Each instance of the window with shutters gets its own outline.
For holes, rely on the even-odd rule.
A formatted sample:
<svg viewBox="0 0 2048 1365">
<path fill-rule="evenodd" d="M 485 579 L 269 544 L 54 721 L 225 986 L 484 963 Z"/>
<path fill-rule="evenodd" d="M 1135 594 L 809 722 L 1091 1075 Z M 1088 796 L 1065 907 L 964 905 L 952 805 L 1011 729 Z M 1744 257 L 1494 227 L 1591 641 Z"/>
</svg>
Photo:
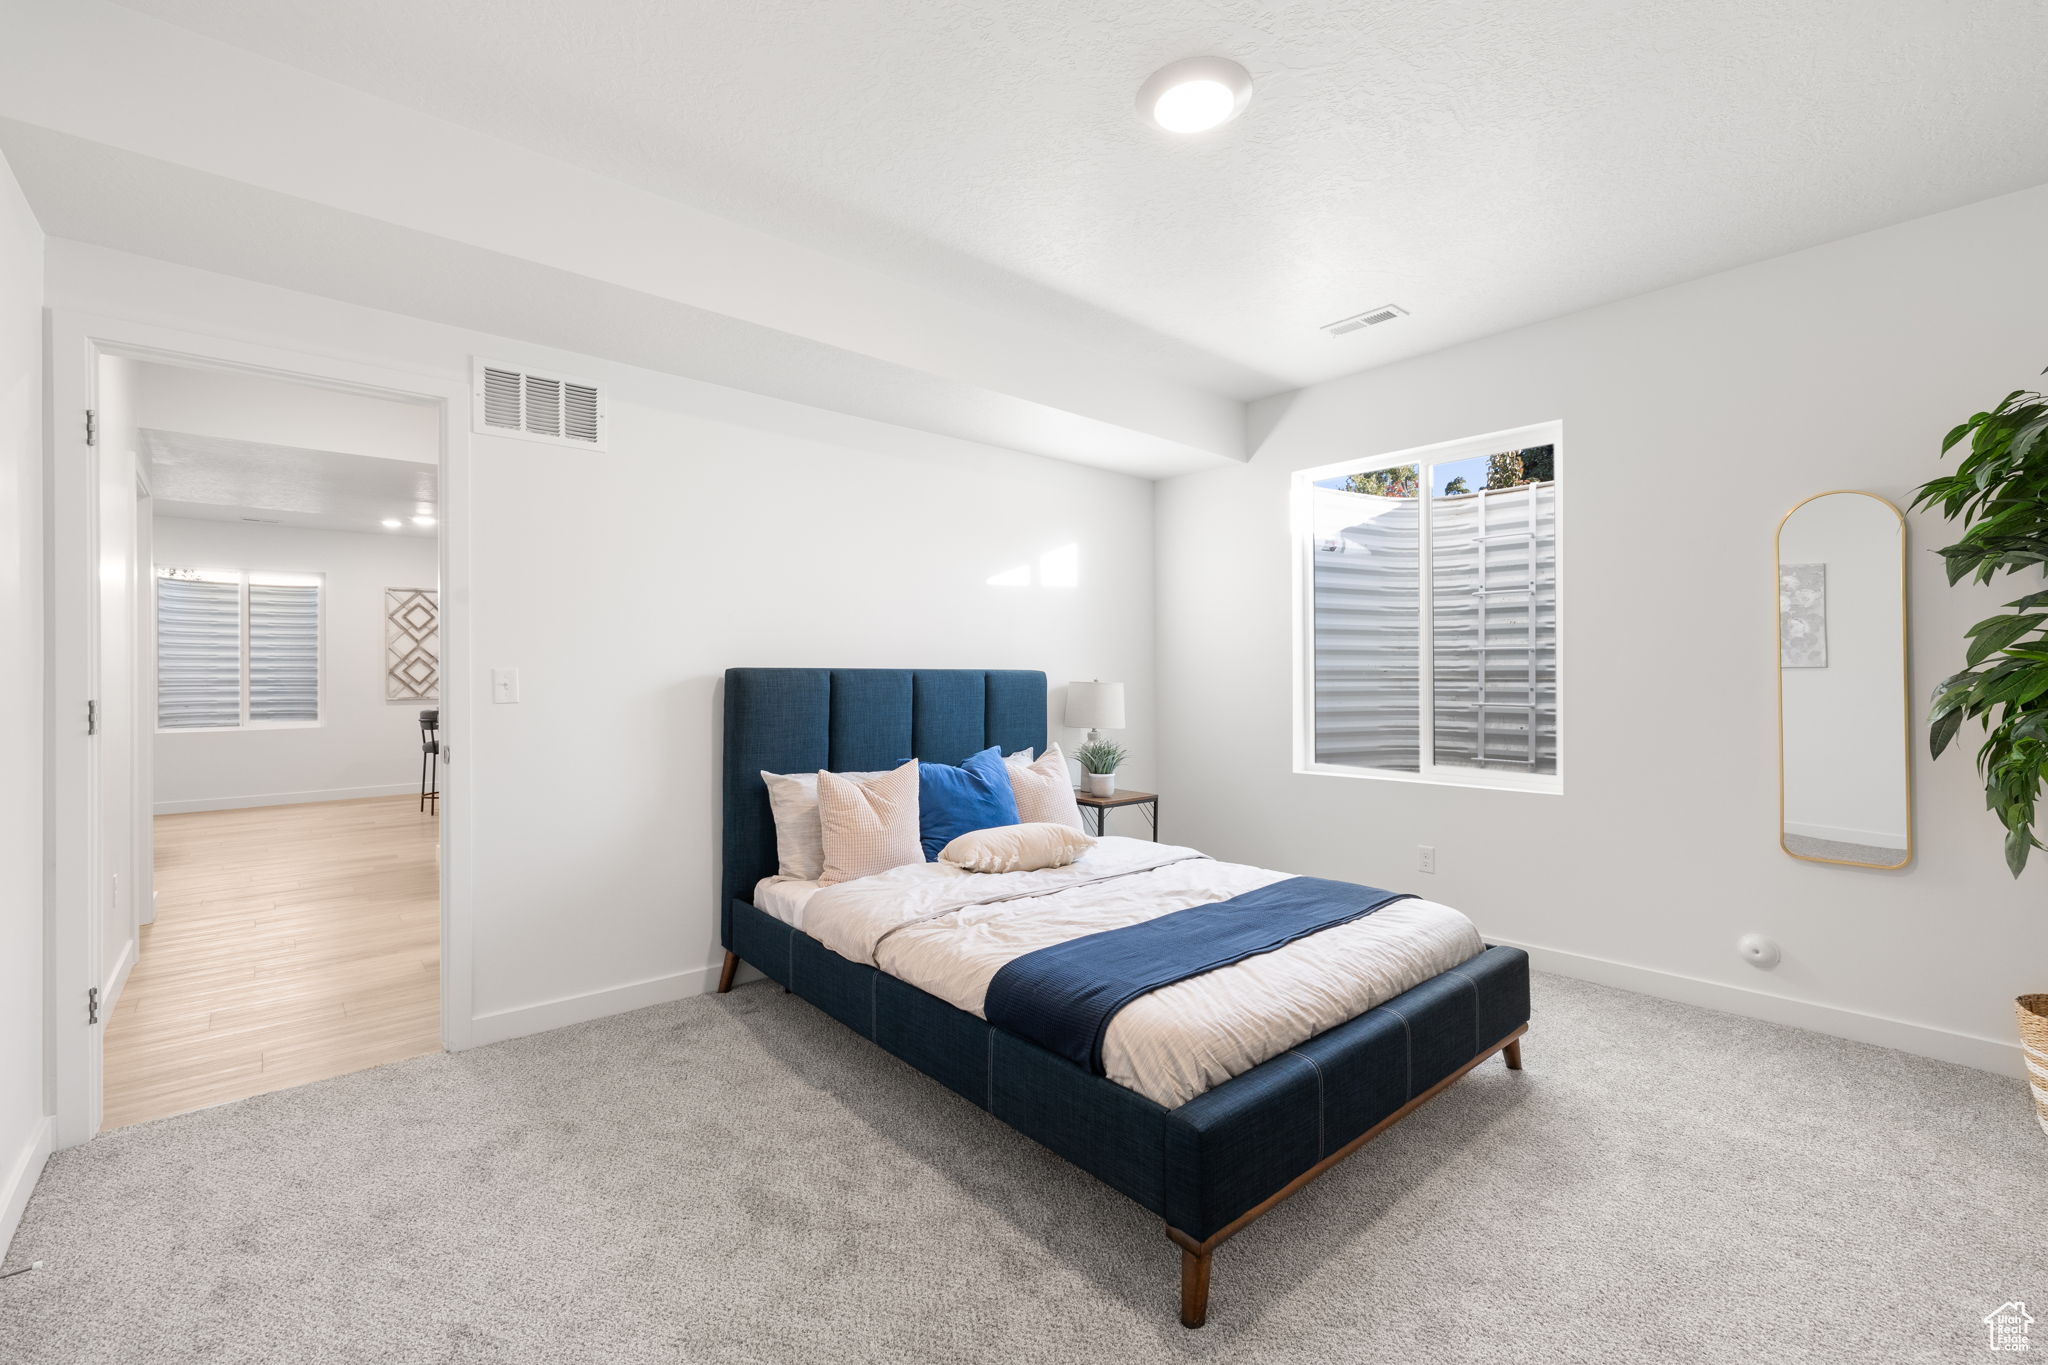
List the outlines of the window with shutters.
<svg viewBox="0 0 2048 1365">
<path fill-rule="evenodd" d="M 1297 771 L 1554 792 L 1562 791 L 1559 713 L 1559 584 L 1561 423 L 1548 424 L 1302 471 L 1294 487 L 1299 597 Z"/>
<path fill-rule="evenodd" d="M 250 728 L 318 724 L 321 717 L 320 659 L 322 582 L 318 576 L 159 568 L 156 577 L 157 720 L 159 730 Z"/>
</svg>

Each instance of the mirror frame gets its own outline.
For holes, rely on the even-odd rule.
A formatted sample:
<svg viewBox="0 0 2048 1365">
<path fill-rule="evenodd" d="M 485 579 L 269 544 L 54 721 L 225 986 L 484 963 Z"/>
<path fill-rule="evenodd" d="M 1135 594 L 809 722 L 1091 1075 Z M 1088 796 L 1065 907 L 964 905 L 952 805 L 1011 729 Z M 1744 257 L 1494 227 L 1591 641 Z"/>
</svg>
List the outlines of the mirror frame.
<svg viewBox="0 0 2048 1365">
<path fill-rule="evenodd" d="M 1773 535 L 1773 626 L 1778 728 L 1778 804 L 1780 849 L 1788 856 L 1802 861 L 1896 871 L 1911 864 L 1915 855 L 1912 693 L 1910 679 L 1910 625 L 1907 588 L 1907 523 L 1901 510 L 1887 498 L 1858 489 L 1831 489 L 1800 500 L 1782 516 Z M 1890 511 L 1898 525 L 1899 561 L 1901 687 L 1901 756 L 1905 779 L 1906 848 L 1897 863 L 1876 863 L 1818 857 L 1793 851 L 1785 840 L 1786 801 L 1784 686 L 1784 667 L 1777 651 L 1782 636 L 1781 604 L 1777 594 L 1783 570 L 1782 541 L 1784 527 L 1799 509 L 1821 498 L 1846 494 L 1870 498 Z"/>
</svg>

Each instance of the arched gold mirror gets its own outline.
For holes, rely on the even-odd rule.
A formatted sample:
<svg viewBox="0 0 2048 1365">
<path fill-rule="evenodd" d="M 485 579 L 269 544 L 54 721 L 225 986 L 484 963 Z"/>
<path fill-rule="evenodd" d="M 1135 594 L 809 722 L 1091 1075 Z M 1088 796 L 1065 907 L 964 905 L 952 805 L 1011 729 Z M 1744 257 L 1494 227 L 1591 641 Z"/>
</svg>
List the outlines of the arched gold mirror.
<svg viewBox="0 0 2048 1365">
<path fill-rule="evenodd" d="M 1905 524 L 1897 507 L 1881 497 L 1855 490 L 1820 494 L 1796 505 L 1780 523 L 1777 536 L 1781 845 L 1791 857 L 1881 869 L 1903 867 L 1912 856 L 1909 701 L 1906 670 Z"/>
</svg>

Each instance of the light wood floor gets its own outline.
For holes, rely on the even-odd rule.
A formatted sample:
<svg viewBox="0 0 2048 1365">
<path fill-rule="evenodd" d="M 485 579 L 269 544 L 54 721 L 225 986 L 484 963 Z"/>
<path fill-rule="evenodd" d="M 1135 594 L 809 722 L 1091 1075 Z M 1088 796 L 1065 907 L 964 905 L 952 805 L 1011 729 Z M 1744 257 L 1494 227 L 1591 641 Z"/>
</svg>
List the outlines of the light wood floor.
<svg viewBox="0 0 2048 1365">
<path fill-rule="evenodd" d="M 157 919 L 142 931 L 141 954 L 109 1020 L 105 1038 L 104 1129 L 110 1129 L 317 1080 L 439 1050 L 438 821 L 407 797 L 160 816 L 155 819 Z"/>
</svg>

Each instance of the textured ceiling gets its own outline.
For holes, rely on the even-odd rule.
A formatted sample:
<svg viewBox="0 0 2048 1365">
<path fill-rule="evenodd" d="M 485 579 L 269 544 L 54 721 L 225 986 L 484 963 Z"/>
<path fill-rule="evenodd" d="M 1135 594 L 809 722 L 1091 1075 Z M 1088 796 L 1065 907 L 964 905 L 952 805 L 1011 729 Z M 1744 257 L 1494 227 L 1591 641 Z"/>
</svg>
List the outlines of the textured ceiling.
<svg viewBox="0 0 2048 1365">
<path fill-rule="evenodd" d="M 283 525 L 386 534 L 433 536 L 436 530 L 412 526 L 412 515 L 435 512 L 437 471 L 434 466 L 374 456 L 294 448 L 226 438 L 144 428 L 139 431 L 139 451 L 157 515 L 233 521 L 275 522 Z M 381 527 L 381 519 L 395 517 L 404 523 L 396 531 Z"/>
<path fill-rule="evenodd" d="M 1384 4 L 1102 0 L 748 0 L 350 0 L 130 0 L 128 7 L 1005 312 L 1085 328 L 1105 313 L 1236 363 L 1246 390 L 1307 382 L 2048 180 L 2048 82 L 2039 77 L 2048 10 L 2039 0 L 1738 0 L 1706 4 L 1404 0 Z M 1217 133 L 1180 140 L 1140 124 L 1131 105 L 1136 84 L 1166 60 L 1208 51 L 1236 57 L 1254 73 L 1258 91 L 1245 117 Z M 1390 301 L 1414 316 L 1332 341 L 1318 324 Z"/>
</svg>

